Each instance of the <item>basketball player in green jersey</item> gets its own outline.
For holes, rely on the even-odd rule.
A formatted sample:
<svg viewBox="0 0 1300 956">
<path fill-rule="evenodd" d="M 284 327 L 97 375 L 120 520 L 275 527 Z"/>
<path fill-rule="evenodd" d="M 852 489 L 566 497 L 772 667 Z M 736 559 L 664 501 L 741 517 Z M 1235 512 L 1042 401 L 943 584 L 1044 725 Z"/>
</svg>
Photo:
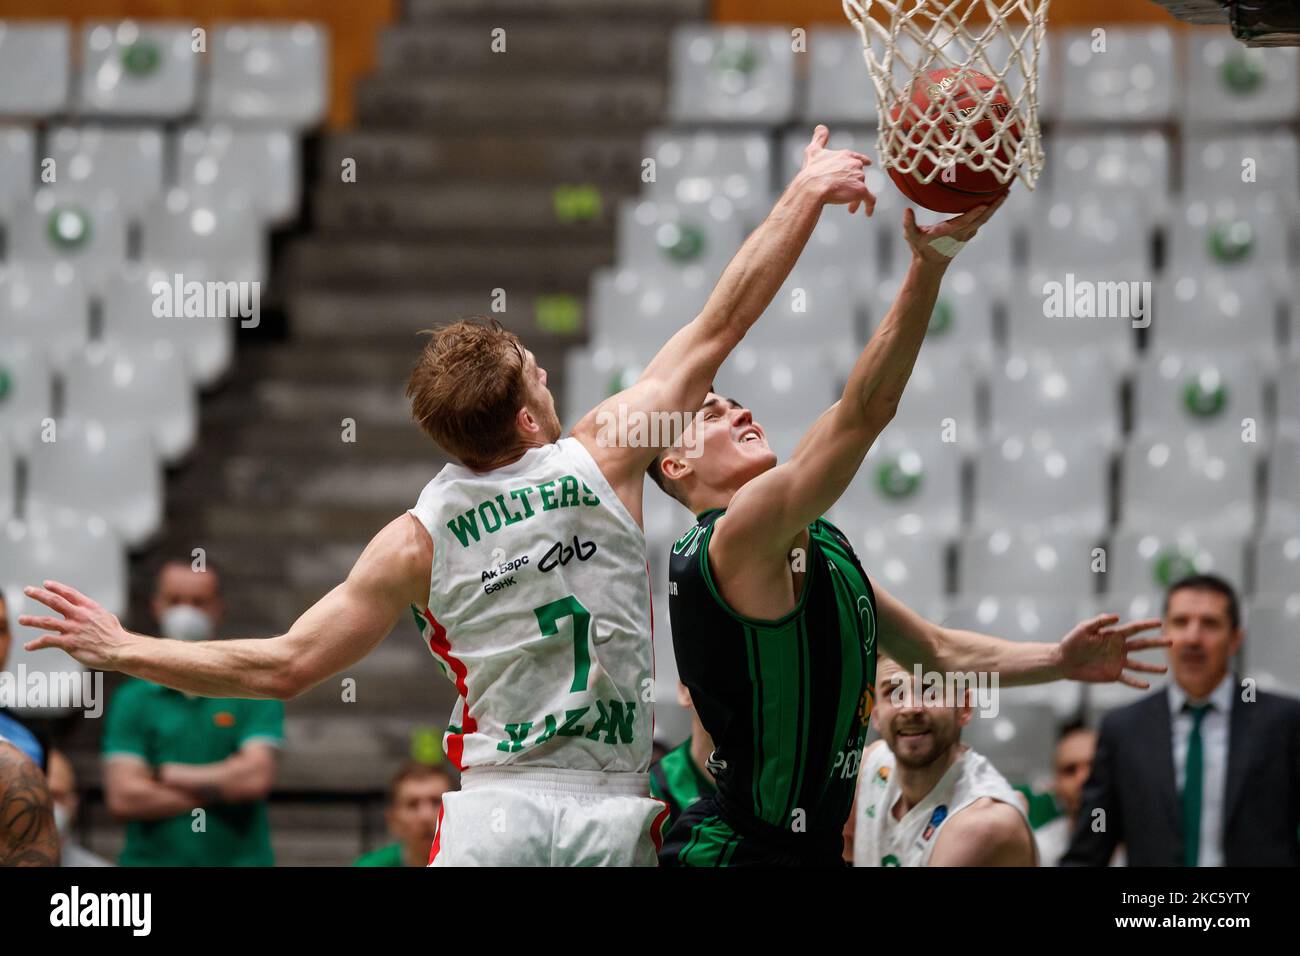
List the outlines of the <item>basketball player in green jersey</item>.
<svg viewBox="0 0 1300 956">
<path fill-rule="evenodd" d="M 1000 201 L 926 229 L 906 210 L 903 228 L 913 259 L 895 303 L 856 362 L 841 398 L 812 425 L 788 462 L 779 465 L 749 411 L 734 401 L 710 392 L 694 425 L 693 444 L 663 451 L 649 471 L 658 484 L 697 515 L 697 522 L 673 547 L 668 595 L 678 671 L 716 748 L 708 763 L 719 791 L 684 811 L 661 850 L 661 865 L 842 865 L 842 831 L 851 808 L 873 695 L 876 644 L 907 669 L 919 664 L 928 672 L 998 672 L 1007 685 L 1069 679 L 1148 685 L 1125 670 L 1159 673 L 1165 667 L 1131 660 L 1129 653 L 1169 642 L 1133 636 L 1160 625 L 1154 619 L 1120 626 L 1115 616 L 1101 616 L 1076 626 L 1058 645 L 1013 642 L 940 627 L 922 619 L 870 581 L 844 535 L 821 516 L 848 487 L 873 442 L 894 414 L 916 359 L 948 263 L 999 206 Z"/>
</svg>

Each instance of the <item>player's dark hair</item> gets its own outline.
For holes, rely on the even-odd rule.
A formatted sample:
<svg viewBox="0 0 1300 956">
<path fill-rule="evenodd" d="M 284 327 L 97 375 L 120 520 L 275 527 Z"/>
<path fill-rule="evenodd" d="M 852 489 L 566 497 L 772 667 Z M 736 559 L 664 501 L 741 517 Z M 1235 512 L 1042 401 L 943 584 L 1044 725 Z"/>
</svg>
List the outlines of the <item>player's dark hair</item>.
<svg viewBox="0 0 1300 956">
<path fill-rule="evenodd" d="M 454 790 L 459 788 L 458 778 L 449 767 L 441 764 L 432 764 L 411 760 L 403 764 L 390 781 L 387 797 L 388 806 L 392 806 L 396 803 L 397 795 L 402 784 L 412 780 L 420 780 L 438 777 L 443 778 L 448 784 L 450 789 Z"/>
<path fill-rule="evenodd" d="M 1171 598 L 1175 593 L 1184 590 L 1206 591 L 1222 595 L 1227 601 L 1229 619 L 1233 629 L 1240 627 L 1239 599 L 1233 586 L 1221 577 L 1213 574 L 1193 574 L 1176 581 L 1167 590 L 1164 601 L 1164 613 L 1167 614 Z"/>
<path fill-rule="evenodd" d="M 1072 734 L 1081 731 L 1085 731 L 1090 729 L 1085 721 L 1081 718 L 1077 717 L 1063 723 L 1058 727 L 1057 738 L 1058 742 Z"/>
</svg>

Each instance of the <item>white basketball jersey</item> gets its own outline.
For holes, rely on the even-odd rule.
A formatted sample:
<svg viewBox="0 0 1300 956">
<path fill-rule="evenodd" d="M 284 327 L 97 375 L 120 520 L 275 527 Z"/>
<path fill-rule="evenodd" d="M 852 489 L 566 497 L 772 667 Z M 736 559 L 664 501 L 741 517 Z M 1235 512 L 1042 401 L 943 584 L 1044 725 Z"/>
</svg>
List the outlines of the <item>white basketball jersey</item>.
<svg viewBox="0 0 1300 956">
<path fill-rule="evenodd" d="M 412 511 L 435 541 L 428 608 L 413 608 L 426 643 L 460 695 L 443 742 L 448 756 L 458 768 L 511 764 L 580 770 L 647 772 L 652 752 L 651 678 L 652 674 L 651 604 L 644 535 L 582 444 L 572 437 L 526 452 L 518 461 L 483 475 L 450 463 L 426 486 Z"/>
<path fill-rule="evenodd" d="M 1025 818 L 1025 811 L 1014 789 L 986 758 L 967 747 L 928 795 L 896 821 L 891 811 L 902 795 L 895 776 L 895 758 L 886 745 L 882 744 L 873 749 L 859 775 L 854 840 L 854 865 L 862 867 L 898 866 L 927 867 L 943 823 L 982 797 L 1010 804 Z"/>
</svg>

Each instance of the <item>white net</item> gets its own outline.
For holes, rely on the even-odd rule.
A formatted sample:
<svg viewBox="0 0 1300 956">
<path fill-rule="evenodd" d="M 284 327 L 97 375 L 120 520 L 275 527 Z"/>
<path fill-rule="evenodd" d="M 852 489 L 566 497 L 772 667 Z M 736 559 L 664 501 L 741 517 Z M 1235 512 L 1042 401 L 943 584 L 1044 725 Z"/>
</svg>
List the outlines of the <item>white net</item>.
<svg viewBox="0 0 1300 956">
<path fill-rule="evenodd" d="M 844 11 L 862 38 L 866 63 L 878 96 L 878 156 L 882 165 L 926 183 L 959 164 L 976 172 L 989 172 L 1003 185 L 1018 175 L 1032 190 L 1044 163 L 1037 111 L 1039 51 L 1044 37 L 1048 0 L 843 0 Z M 927 74 L 939 70 L 964 71 L 946 84 L 937 83 Z M 970 70 L 988 77 L 992 84 L 970 75 Z"/>
</svg>

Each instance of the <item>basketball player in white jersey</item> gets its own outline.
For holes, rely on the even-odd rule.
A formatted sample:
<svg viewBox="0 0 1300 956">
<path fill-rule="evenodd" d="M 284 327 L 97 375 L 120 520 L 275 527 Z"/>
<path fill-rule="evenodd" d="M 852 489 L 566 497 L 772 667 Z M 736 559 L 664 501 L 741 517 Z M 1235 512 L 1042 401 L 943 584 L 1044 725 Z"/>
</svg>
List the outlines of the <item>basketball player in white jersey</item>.
<svg viewBox="0 0 1300 956">
<path fill-rule="evenodd" d="M 1037 850 L 1021 797 L 987 759 L 960 742 L 961 729 L 973 715 L 968 701 L 925 702 L 911 675 L 883 656 L 878 661 L 876 703 L 871 720 L 882 738 L 867 747 L 859 773 L 854 815 L 853 854 L 854 866 L 1037 866 Z"/>
<path fill-rule="evenodd" d="M 272 639 L 190 643 L 148 639 L 125 631 L 114 617 L 72 588 L 54 581 L 25 592 L 62 616 L 25 616 L 20 623 L 49 631 L 28 648 L 59 647 L 92 668 L 120 671 L 200 696 L 291 698 L 359 661 L 389 633 L 401 614 L 414 613 L 428 646 L 460 696 L 443 744 L 451 760 L 463 770 L 463 790 L 446 796 L 432 856 L 434 864 L 523 865 L 595 864 L 654 865 L 659 820 L 667 808 L 647 795 L 652 746 L 651 606 L 641 512 L 645 470 L 671 434 L 641 428 L 639 439 L 609 433 L 610 420 L 631 423 L 672 412 L 687 423 L 702 404 L 718 367 L 770 302 L 798 258 L 826 203 L 874 209 L 860 153 L 827 150 L 828 130 L 819 126 L 805 152 L 804 164 L 773 210 L 730 263 L 700 315 L 673 336 L 634 385 L 591 410 L 563 440 L 545 371 L 515 336 L 498 327 L 464 322 L 437 331 L 422 355 L 408 387 L 415 419 L 453 459 L 425 488 L 413 510 L 395 519 L 370 542 L 346 580 L 301 616 L 286 634 Z"/>
</svg>

